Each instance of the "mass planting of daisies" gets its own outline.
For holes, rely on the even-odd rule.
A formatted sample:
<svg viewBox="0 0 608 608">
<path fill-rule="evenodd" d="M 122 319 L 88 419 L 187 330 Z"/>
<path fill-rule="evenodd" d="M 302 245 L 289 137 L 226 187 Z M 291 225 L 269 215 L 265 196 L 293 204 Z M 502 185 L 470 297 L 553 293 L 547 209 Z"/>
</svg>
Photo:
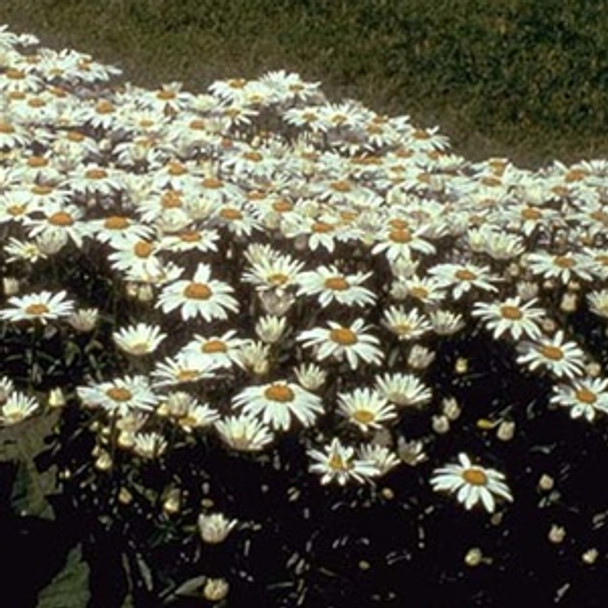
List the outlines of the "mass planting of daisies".
<svg viewBox="0 0 608 608">
<path fill-rule="evenodd" d="M 473 163 L 455 154 L 438 130 L 417 128 L 405 117 L 382 116 L 358 103 L 330 104 L 318 85 L 286 71 L 269 72 L 254 80 L 230 79 L 214 82 L 207 93 L 190 93 L 174 82 L 152 90 L 111 80 L 121 71 L 75 52 L 57 52 L 2 30 L 0 80 L 0 269 L 3 287 L 0 320 L 4 343 L 0 365 L 0 426 L 9 427 L 68 403 L 79 405 L 95 438 L 94 461 L 100 475 L 126 462 L 159 461 L 200 442 L 216 442 L 216 449 L 257 458 L 294 437 L 312 475 L 327 487 L 372 484 L 400 469 L 427 478 L 426 488 L 451 495 L 466 508 L 492 512 L 518 499 L 508 482 L 514 471 L 485 468 L 488 453 L 465 453 L 454 437 L 450 461 L 432 457 L 461 410 L 450 399 L 451 380 L 436 373 L 446 361 L 436 353 L 460 336 L 484 336 L 528 376 L 536 375 L 551 386 L 544 403 L 556 413 L 595 424 L 608 415 L 608 380 L 599 351 L 580 339 L 571 320 L 583 314 L 604 332 L 608 311 L 608 162 L 594 159 L 567 166 L 558 162 L 537 171 L 520 169 L 504 157 Z M 62 386 L 52 384 L 57 369 L 62 370 Z M 500 457 L 489 459 L 500 469 Z"/>
</svg>

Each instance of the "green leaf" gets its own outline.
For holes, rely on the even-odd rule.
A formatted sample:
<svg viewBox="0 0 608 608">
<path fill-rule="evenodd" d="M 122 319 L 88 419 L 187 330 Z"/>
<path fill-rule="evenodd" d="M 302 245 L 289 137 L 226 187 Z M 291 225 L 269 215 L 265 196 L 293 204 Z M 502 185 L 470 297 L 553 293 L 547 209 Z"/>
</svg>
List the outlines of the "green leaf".
<svg viewBox="0 0 608 608">
<path fill-rule="evenodd" d="M 54 519 L 53 510 L 46 497 L 59 491 L 55 465 L 44 471 L 39 471 L 34 459 L 46 449 L 45 439 L 53 433 L 53 428 L 61 415 L 60 410 L 53 410 L 44 414 L 32 417 L 14 426 L 0 429 L 0 462 L 12 462 L 17 465 L 17 471 L 11 497 L 12 507 L 16 513 L 31 516 L 36 516 L 48 519 Z"/>
<path fill-rule="evenodd" d="M 38 596 L 37 608 L 84 608 L 90 599 L 89 580 L 90 568 L 83 559 L 81 545 L 77 545 L 71 549 L 67 556 L 66 562 L 63 568 L 53 579 L 48 586 L 41 591 Z"/>
</svg>

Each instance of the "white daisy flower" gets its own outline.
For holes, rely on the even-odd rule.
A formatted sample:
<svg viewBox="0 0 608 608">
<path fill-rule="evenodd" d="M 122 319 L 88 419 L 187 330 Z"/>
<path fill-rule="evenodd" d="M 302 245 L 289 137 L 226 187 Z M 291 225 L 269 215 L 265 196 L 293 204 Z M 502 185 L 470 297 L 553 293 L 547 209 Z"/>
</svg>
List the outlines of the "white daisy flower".
<svg viewBox="0 0 608 608">
<path fill-rule="evenodd" d="M 118 347 L 125 352 L 135 356 L 140 356 L 153 353 L 167 336 L 167 334 L 161 332 L 161 327 L 157 325 L 151 325 L 144 323 L 138 323 L 138 324 L 126 327 L 114 332 L 112 336 Z"/>
<path fill-rule="evenodd" d="M 380 364 L 383 358 L 383 353 L 379 346 L 380 342 L 376 337 L 364 333 L 368 327 L 364 325 L 364 319 L 358 318 L 350 327 L 328 320 L 329 329 L 319 328 L 302 331 L 296 339 L 306 348 L 315 347 L 316 358 L 321 361 L 329 357 L 333 357 L 339 360 L 346 358 L 351 369 L 357 369 L 361 360 L 367 363 Z"/>
<path fill-rule="evenodd" d="M 271 430 L 261 421 L 247 414 L 241 414 L 237 416 L 227 416 L 216 422 L 215 427 L 223 441 L 232 448 L 239 451 L 252 452 L 260 451 L 273 441 L 274 436 Z"/>
<path fill-rule="evenodd" d="M 357 457 L 355 450 L 352 446 L 344 446 L 337 437 L 334 437 L 329 445 L 323 446 L 323 451 L 312 449 L 307 450 L 308 456 L 314 461 L 309 467 L 309 471 L 321 475 L 321 484 L 325 484 L 335 481 L 343 487 L 348 481 L 353 480 L 362 483 L 381 474 L 375 463 Z"/>
<path fill-rule="evenodd" d="M 152 459 L 157 458 L 165 452 L 168 446 L 166 439 L 160 434 L 156 432 L 152 432 L 148 433 L 135 433 L 133 437 L 133 444 L 132 449 L 135 454 L 146 459 Z"/>
<path fill-rule="evenodd" d="M 399 341 L 416 339 L 432 329 L 431 325 L 427 320 L 424 315 L 420 315 L 417 309 L 412 309 L 406 312 L 405 308 L 401 306 L 392 306 L 384 310 L 381 323 L 398 338 Z"/>
<path fill-rule="evenodd" d="M 577 380 L 572 381 L 572 384 L 561 384 L 552 388 L 555 394 L 551 397 L 550 401 L 560 406 L 570 408 L 570 417 L 577 418 L 584 416 L 589 422 L 593 422 L 597 413 L 601 412 L 608 415 L 608 379 L 604 378 L 582 378 Z"/>
<path fill-rule="evenodd" d="M 390 402 L 399 407 L 416 406 L 422 406 L 428 403 L 432 397 L 432 392 L 418 377 L 413 374 L 401 373 L 384 373 L 386 374 L 376 376 L 376 387 L 379 393 L 385 397 Z"/>
<path fill-rule="evenodd" d="M 480 502 L 489 513 L 494 512 L 496 505 L 496 497 L 512 502 L 513 498 L 509 489 L 505 482 L 505 476 L 500 472 L 477 465 L 473 465 L 467 453 L 460 453 L 458 457 L 459 464 L 449 464 L 433 471 L 433 476 L 430 481 L 435 491 L 446 491 L 450 493 L 456 493 L 457 500 L 468 510 Z"/>
<path fill-rule="evenodd" d="M 534 274 L 542 275 L 544 279 L 556 278 L 560 280 L 563 284 L 567 284 L 571 279 L 576 278 L 582 279 L 588 281 L 592 280 L 593 261 L 586 256 L 580 254 L 572 253 L 561 255 L 557 255 L 539 251 L 534 253 L 527 254 L 525 258 L 531 272 Z"/>
<path fill-rule="evenodd" d="M 349 420 L 348 421 L 357 426 L 365 433 L 372 429 L 377 429 L 381 428 L 383 423 L 394 420 L 397 416 L 394 405 L 390 402 L 378 392 L 369 388 L 357 388 L 350 392 L 338 394 L 338 412 Z"/>
<path fill-rule="evenodd" d="M 321 398 L 296 384 L 284 381 L 276 381 L 269 384 L 248 387 L 240 391 L 232 400 L 233 406 L 237 408 L 242 408 L 244 414 L 254 416 L 261 415 L 263 422 L 268 425 L 274 430 L 288 430 L 293 417 L 297 418 L 303 426 L 311 426 L 316 420 L 317 416 L 324 412 Z"/>
<path fill-rule="evenodd" d="M 211 279 L 211 266 L 200 263 L 191 281 L 179 280 L 164 286 L 160 294 L 156 307 L 167 313 L 179 308 L 183 321 L 201 315 L 205 321 L 228 318 L 226 310 L 233 312 L 238 312 L 238 302 L 231 294 L 235 292 L 232 287 L 226 283 L 218 280 Z"/>
<path fill-rule="evenodd" d="M 608 319 L 608 289 L 590 291 L 587 295 L 587 299 L 590 311 L 599 316 Z"/>
<path fill-rule="evenodd" d="M 15 391 L 9 394 L 0 408 L 0 425 L 9 426 L 19 423 L 33 415 L 39 407 L 39 405 L 35 398 L 26 396 L 25 394 Z"/>
<path fill-rule="evenodd" d="M 540 321 L 546 317 L 546 312 L 542 309 L 533 307 L 538 300 L 534 299 L 522 304 L 519 295 L 501 302 L 485 303 L 475 303 L 472 315 L 482 318 L 486 323 L 487 328 L 492 331 L 492 335 L 496 339 L 507 333 L 517 341 L 523 336 L 532 339 L 537 339 L 541 337 Z"/>
<path fill-rule="evenodd" d="M 29 294 L 22 296 L 13 296 L 8 299 L 8 304 L 14 307 L 0 310 L 0 318 L 11 322 L 39 320 L 43 325 L 48 321 L 67 317 L 72 313 L 74 304 L 72 300 L 67 300 L 65 291 L 54 293 L 47 291 L 42 291 L 38 293 Z"/>
<path fill-rule="evenodd" d="M 297 295 L 316 295 L 323 309 L 333 302 L 350 306 L 364 306 L 375 302 L 376 294 L 360 285 L 370 277 L 372 273 L 364 273 L 360 272 L 347 275 L 341 272 L 334 266 L 320 266 L 316 270 L 303 272 L 298 276 L 299 287 Z"/>
<path fill-rule="evenodd" d="M 152 411 L 159 401 L 159 397 L 153 391 L 145 376 L 125 376 L 113 380 L 90 385 L 77 387 L 76 392 L 85 407 L 101 407 L 111 414 L 115 412 L 122 416 L 126 416 L 134 410 Z"/>
<path fill-rule="evenodd" d="M 523 352 L 517 358 L 517 363 L 526 364 L 532 372 L 540 367 L 544 367 L 558 378 L 566 377 L 571 378 L 583 374 L 585 359 L 585 353 L 574 341 L 564 342 L 564 331 L 559 329 L 552 338 L 547 338 L 534 343 L 525 342 L 519 347 Z"/>
<path fill-rule="evenodd" d="M 187 404 L 187 408 L 177 420 L 177 424 L 184 430 L 190 434 L 194 428 L 203 428 L 211 425 L 217 422 L 221 418 L 218 412 L 205 403 L 201 404 L 197 400 L 193 399 Z"/>
<path fill-rule="evenodd" d="M 327 379 L 327 373 L 320 367 L 313 363 L 303 363 L 293 369 L 299 384 L 307 390 L 314 392 L 322 387 L 325 383 Z"/>
<path fill-rule="evenodd" d="M 179 352 L 180 355 L 196 358 L 199 357 L 210 362 L 212 367 L 221 368 L 232 368 L 234 364 L 241 365 L 240 351 L 246 345 L 248 341 L 237 337 L 237 330 L 229 330 L 223 334 L 206 337 L 198 334 L 194 335 L 192 340 L 183 347 Z"/>
<path fill-rule="evenodd" d="M 451 287 L 453 299 L 459 299 L 473 287 L 483 291 L 497 291 L 497 288 L 491 283 L 500 280 L 491 274 L 489 267 L 484 266 L 482 267 L 471 264 L 459 264 L 445 263 L 433 266 L 428 270 L 429 274 L 437 279 L 442 287 Z"/>
<path fill-rule="evenodd" d="M 455 334 L 465 326 L 465 322 L 462 315 L 446 310 L 434 310 L 429 313 L 429 319 L 432 325 L 433 331 L 440 336 L 447 336 Z"/>
<path fill-rule="evenodd" d="M 378 476 L 384 475 L 401 463 L 400 457 L 388 448 L 384 446 L 372 444 L 361 444 L 357 450 L 357 455 L 361 460 L 369 462 L 375 465 L 379 472 Z"/>
<path fill-rule="evenodd" d="M 204 379 L 213 378 L 217 366 L 213 360 L 184 353 L 178 353 L 174 358 L 167 358 L 162 362 L 157 362 L 151 374 L 154 388 L 158 388 L 196 382 Z"/>
</svg>

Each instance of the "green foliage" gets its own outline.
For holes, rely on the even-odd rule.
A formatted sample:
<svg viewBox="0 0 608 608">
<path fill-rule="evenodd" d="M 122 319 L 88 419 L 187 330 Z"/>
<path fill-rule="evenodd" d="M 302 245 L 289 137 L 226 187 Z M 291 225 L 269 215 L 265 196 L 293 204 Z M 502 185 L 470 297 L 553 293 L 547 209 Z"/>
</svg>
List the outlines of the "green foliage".
<svg viewBox="0 0 608 608">
<path fill-rule="evenodd" d="M 473 159 L 505 154 L 526 165 L 539 165 L 557 157 L 566 161 L 608 154 L 608 16 L 604 3 L 587 0 L 536 2 L 532 0 L 426 0 L 307 0 L 299 2 L 259 0 L 187 0 L 177 3 L 167 0 L 115 0 L 103 4 L 78 1 L 26 0 L 3 9 L 4 20 L 12 27 L 38 34 L 44 42 L 88 51 L 100 60 L 119 64 L 131 79 L 146 86 L 173 80 L 183 80 L 190 89 L 202 90 L 215 79 L 235 76 L 256 77 L 266 70 L 284 68 L 299 71 L 306 79 L 321 80 L 331 97 L 355 97 L 377 111 L 411 115 L 416 122 L 429 125 L 439 124 L 452 140 L 458 152 Z"/>
<path fill-rule="evenodd" d="M 81 608 L 87 604 L 91 597 L 89 589 L 89 567 L 83 559 L 81 546 L 77 545 L 69 551 L 63 568 L 39 594 L 37 604 L 37 608 Z"/>
<path fill-rule="evenodd" d="M 20 515 L 35 516 L 47 519 L 54 519 L 53 509 L 47 499 L 49 496 L 58 492 L 56 477 L 56 467 L 51 467 L 43 471 L 36 464 L 37 458 L 46 448 L 45 440 L 50 436 L 59 416 L 58 411 L 52 411 L 44 415 L 37 416 L 23 422 L 16 426 L 0 429 L 0 462 L 10 462 L 16 465 L 16 475 L 12 490 L 11 505 L 14 512 Z"/>
</svg>

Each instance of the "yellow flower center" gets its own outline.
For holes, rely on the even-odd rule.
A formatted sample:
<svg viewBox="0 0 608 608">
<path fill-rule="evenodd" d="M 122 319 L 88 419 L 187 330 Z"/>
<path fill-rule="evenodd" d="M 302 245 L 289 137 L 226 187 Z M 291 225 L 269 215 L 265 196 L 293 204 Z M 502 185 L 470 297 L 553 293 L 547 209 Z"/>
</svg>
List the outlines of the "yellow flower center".
<svg viewBox="0 0 608 608">
<path fill-rule="evenodd" d="M 181 241 L 189 243 L 192 242 L 197 242 L 201 240 L 201 234 L 197 231 L 187 231 L 181 233 L 178 235 Z"/>
<path fill-rule="evenodd" d="M 389 235 L 389 239 L 394 242 L 399 243 L 409 243 L 412 239 L 411 233 L 407 229 L 403 228 L 398 228 L 390 231 Z"/>
<path fill-rule="evenodd" d="M 28 100 L 28 106 L 32 107 L 33 108 L 39 108 L 43 107 L 47 105 L 47 103 L 45 100 L 38 97 L 35 97 Z"/>
<path fill-rule="evenodd" d="M 488 187 L 496 187 L 502 185 L 502 181 L 499 178 L 491 176 L 485 176 L 480 180 L 482 184 Z"/>
<path fill-rule="evenodd" d="M 588 175 L 586 171 L 581 169 L 572 169 L 566 174 L 564 179 L 567 183 L 571 182 L 580 181 L 584 179 Z"/>
<path fill-rule="evenodd" d="M 153 249 L 153 245 L 146 241 L 138 241 L 134 247 L 134 252 L 136 256 L 141 258 L 145 258 L 149 257 L 152 253 Z"/>
<path fill-rule="evenodd" d="M 352 414 L 352 418 L 356 421 L 362 424 L 368 424 L 372 422 L 375 418 L 375 414 L 369 410 L 357 410 Z"/>
<path fill-rule="evenodd" d="M 199 372 L 196 370 L 181 369 L 176 375 L 176 379 L 180 382 L 189 382 L 197 380 L 199 377 Z"/>
<path fill-rule="evenodd" d="M 512 320 L 517 320 L 522 319 L 523 315 L 520 309 L 516 306 L 508 305 L 503 305 L 500 309 L 501 316 L 507 319 Z"/>
<path fill-rule="evenodd" d="M 26 73 L 21 70 L 13 69 L 7 69 L 5 72 L 5 76 L 10 79 L 17 80 L 22 80 L 25 78 L 25 74 Z"/>
<path fill-rule="evenodd" d="M 29 167 L 36 168 L 47 166 L 49 161 L 45 158 L 40 156 L 32 156 L 27 159 L 27 163 Z"/>
<path fill-rule="evenodd" d="M 348 463 L 344 461 L 340 455 L 336 454 L 332 454 L 328 460 L 328 464 L 329 468 L 335 471 L 347 471 L 352 467 Z"/>
<path fill-rule="evenodd" d="M 216 189 L 220 188 L 224 185 L 223 181 L 217 178 L 209 177 L 211 178 L 206 178 L 201 181 L 201 185 L 205 188 L 210 189 Z"/>
<path fill-rule="evenodd" d="M 423 287 L 417 286 L 409 289 L 409 293 L 412 297 L 417 298 L 423 300 L 427 298 L 429 294 L 429 291 Z"/>
<path fill-rule="evenodd" d="M 254 151 L 248 151 L 243 154 L 243 157 L 247 160 L 254 162 L 259 162 L 263 160 L 264 158 L 262 154 L 258 152 Z"/>
<path fill-rule="evenodd" d="M 488 480 L 486 473 L 482 470 L 478 468 L 467 468 L 462 473 L 462 478 L 469 484 L 477 486 L 483 486 L 487 484 Z"/>
<path fill-rule="evenodd" d="M 111 230 L 121 230 L 127 228 L 129 225 L 129 221 L 126 217 L 120 216 L 110 216 L 105 219 L 104 224 L 104 228 Z"/>
<path fill-rule="evenodd" d="M 92 180 L 103 179 L 108 177 L 108 173 L 104 170 L 100 168 L 90 168 L 85 173 L 85 177 Z"/>
<path fill-rule="evenodd" d="M 273 203 L 272 206 L 273 210 L 279 213 L 290 212 L 293 208 L 293 204 L 285 199 L 281 199 Z"/>
<path fill-rule="evenodd" d="M 31 188 L 31 192 L 34 194 L 43 196 L 49 194 L 54 191 L 52 186 L 36 184 Z"/>
<path fill-rule="evenodd" d="M 186 298 L 190 299 L 201 300 L 205 300 L 209 299 L 212 295 L 212 291 L 209 286 L 203 283 L 192 282 L 184 289 L 183 294 Z"/>
<path fill-rule="evenodd" d="M 42 303 L 35 303 L 27 306 L 25 309 L 26 314 L 34 316 L 40 316 L 46 314 L 51 311 L 46 305 Z"/>
<path fill-rule="evenodd" d="M 564 358 L 564 353 L 562 349 L 556 346 L 550 345 L 543 345 L 539 350 L 542 355 L 546 358 L 554 361 L 558 361 Z"/>
<path fill-rule="evenodd" d="M 597 397 L 595 393 L 590 390 L 586 388 L 581 388 L 583 389 L 578 389 L 575 393 L 576 398 L 583 403 L 588 404 L 592 404 L 597 401 Z"/>
<path fill-rule="evenodd" d="M 314 222 L 311 228 L 313 232 L 320 233 L 328 233 L 333 231 L 335 227 L 331 224 L 324 222 Z"/>
<path fill-rule="evenodd" d="M 567 269 L 571 268 L 575 266 L 575 263 L 573 259 L 565 256 L 556 256 L 554 259 L 554 263 L 561 268 Z"/>
<path fill-rule="evenodd" d="M 8 134 L 12 134 L 15 130 L 13 126 L 5 122 L 0 122 L 0 133 Z"/>
<path fill-rule="evenodd" d="M 74 219 L 69 213 L 62 211 L 54 213 L 48 217 L 48 222 L 53 225 L 58 226 L 70 226 L 74 224 Z"/>
<path fill-rule="evenodd" d="M 282 384 L 273 384 L 265 389 L 264 395 L 267 399 L 283 403 L 290 402 L 294 400 L 295 396 L 294 392 L 286 385 Z"/>
<path fill-rule="evenodd" d="M 243 214 L 240 210 L 233 208 L 223 208 L 219 214 L 221 218 L 230 221 L 239 220 L 243 218 Z"/>
<path fill-rule="evenodd" d="M 24 214 L 26 210 L 26 205 L 18 204 L 13 204 L 15 205 L 10 205 L 6 210 L 10 215 L 14 216 L 18 216 Z"/>
<path fill-rule="evenodd" d="M 348 181 L 344 180 L 339 180 L 341 181 L 336 181 L 331 183 L 330 186 L 332 189 L 338 192 L 350 192 L 352 189 L 351 185 Z"/>
<path fill-rule="evenodd" d="M 427 131 L 420 129 L 416 129 L 413 133 L 413 135 L 414 139 L 421 140 L 427 140 L 431 138 L 431 136 Z"/>
<path fill-rule="evenodd" d="M 227 345 L 223 341 L 216 339 L 212 339 L 204 343 L 201 347 L 201 351 L 206 354 L 221 353 L 225 353 L 228 349 Z"/>
<path fill-rule="evenodd" d="M 193 119 L 189 124 L 189 128 L 193 129 L 194 130 L 203 130 L 206 128 L 206 124 L 204 120 L 198 119 Z"/>
<path fill-rule="evenodd" d="M 458 279 L 464 281 L 472 281 L 476 279 L 477 275 L 473 272 L 467 269 L 460 269 L 456 271 L 454 276 Z"/>
<path fill-rule="evenodd" d="M 108 114 L 113 113 L 115 109 L 113 104 L 110 102 L 106 100 L 102 100 L 97 104 L 95 109 L 98 114 Z"/>
<path fill-rule="evenodd" d="M 275 273 L 267 277 L 267 282 L 273 285 L 283 285 L 289 281 L 289 277 L 283 273 Z"/>
<path fill-rule="evenodd" d="M 340 276 L 328 277 L 324 282 L 324 286 L 328 289 L 339 291 L 347 290 L 350 286 L 348 282 L 344 277 Z"/>
<path fill-rule="evenodd" d="M 107 396 L 114 401 L 122 402 L 126 402 L 132 398 L 132 393 L 127 389 L 123 387 L 110 387 L 106 392 Z"/>
<path fill-rule="evenodd" d="M 358 341 L 357 334 L 348 328 L 340 327 L 331 330 L 329 336 L 332 341 L 344 346 L 350 346 L 356 344 Z"/>
<path fill-rule="evenodd" d="M 178 208 L 182 206 L 182 200 L 180 191 L 172 190 L 168 190 L 161 195 L 161 206 L 166 209 L 174 208 Z"/>
<path fill-rule="evenodd" d="M 527 207 L 521 210 L 521 216 L 526 220 L 537 220 L 542 217 L 542 213 L 537 209 L 529 207 Z"/>
<path fill-rule="evenodd" d="M 77 131 L 70 131 L 66 133 L 66 138 L 70 141 L 76 143 L 82 142 L 85 138 L 85 135 Z"/>
<path fill-rule="evenodd" d="M 182 164 L 178 162 L 169 162 L 168 165 L 168 173 L 173 176 L 179 176 L 187 173 L 188 171 L 186 167 Z"/>
<path fill-rule="evenodd" d="M 156 94 L 157 99 L 158 99 L 162 101 L 166 101 L 171 100 L 176 98 L 176 93 L 172 91 L 164 89 L 157 91 Z"/>
</svg>

